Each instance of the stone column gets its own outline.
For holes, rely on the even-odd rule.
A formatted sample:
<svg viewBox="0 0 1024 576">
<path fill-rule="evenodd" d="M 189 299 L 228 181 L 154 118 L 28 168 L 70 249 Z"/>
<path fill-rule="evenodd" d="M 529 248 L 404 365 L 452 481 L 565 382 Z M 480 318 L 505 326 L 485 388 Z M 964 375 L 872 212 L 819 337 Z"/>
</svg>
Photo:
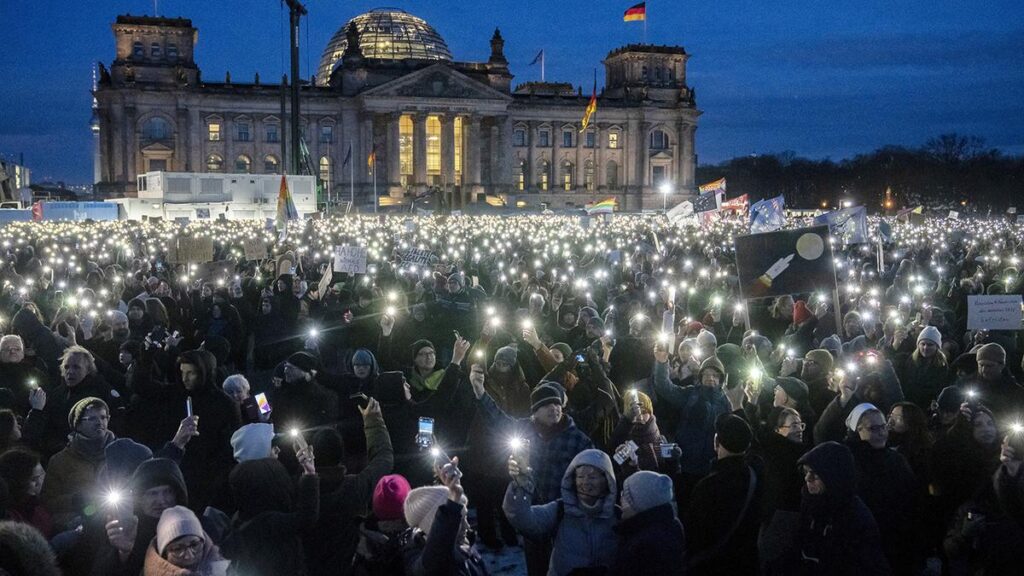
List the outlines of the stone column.
<svg viewBox="0 0 1024 576">
<path fill-rule="evenodd" d="M 362 152 L 358 157 L 353 160 L 357 162 L 357 173 L 361 174 L 365 189 L 367 194 L 372 194 L 372 190 L 374 179 L 368 163 L 369 154 L 374 151 L 373 144 L 373 112 L 364 111 L 361 115 L 359 131 L 360 149 Z M 378 193 L 381 186 L 387 184 L 382 182 L 376 160 L 373 170 L 377 171 L 377 179 Z"/>
<path fill-rule="evenodd" d="M 480 139 L 481 125 L 481 119 L 479 115 L 474 114 L 463 118 L 463 125 L 464 152 L 463 161 L 463 188 L 469 192 L 471 202 L 476 202 L 477 195 L 484 191 L 481 182 L 481 143 Z"/>
<path fill-rule="evenodd" d="M 606 185 L 606 171 L 604 165 L 604 146 L 602 129 L 605 125 L 601 124 L 595 126 L 595 138 L 596 154 L 594 155 L 595 161 L 595 172 L 594 176 L 595 184 L 595 191 L 599 190 L 600 186 Z"/>
<path fill-rule="evenodd" d="M 536 160 L 536 141 L 538 137 L 537 128 L 537 123 L 534 121 L 527 121 L 528 143 L 528 154 L 525 169 L 524 184 L 525 192 L 534 191 L 539 191 L 540 179 L 536 170 L 539 164 Z"/>
<path fill-rule="evenodd" d="M 422 113 L 415 113 L 413 117 L 414 128 L 413 133 L 413 147 L 414 169 L 413 179 L 414 183 L 413 188 L 416 193 L 421 193 L 426 189 L 427 185 L 426 151 L 427 151 L 426 136 L 426 115 Z"/>
<path fill-rule="evenodd" d="M 444 192 L 448 198 L 452 209 L 461 209 L 461 202 L 457 201 L 454 160 L 455 145 L 454 138 L 454 117 L 451 113 L 439 116 L 441 128 L 441 179 Z"/>
<path fill-rule="evenodd" d="M 497 142 L 495 148 L 496 163 L 492 169 L 497 187 L 492 193 L 514 191 L 514 181 L 512 168 L 514 156 L 512 142 L 513 123 L 511 116 L 507 115 L 502 117 L 496 117 L 495 121 L 497 128 Z M 530 180 L 527 171 L 526 186 L 528 188 Z M 528 133 L 528 138 L 533 138 Z M 529 160 L 527 164 L 529 169 Z"/>
<path fill-rule="evenodd" d="M 139 143 L 135 127 L 137 119 L 137 110 L 134 105 L 129 105 L 125 107 L 124 124 L 124 155 L 123 176 L 127 190 L 136 190 L 137 163 L 140 156 L 139 151 Z"/>
<path fill-rule="evenodd" d="M 651 186 L 651 174 L 649 158 L 650 158 L 649 150 L 650 140 L 648 134 L 652 125 L 650 122 L 641 122 L 640 129 L 638 147 L 640 153 L 639 166 L 642 176 L 639 181 L 643 187 L 641 193 L 645 192 L 647 188 Z"/>
<path fill-rule="evenodd" d="M 223 116 L 221 137 L 224 145 L 224 149 L 225 173 L 235 173 L 234 140 L 234 114 L 224 114 Z M 298 167 L 295 167 L 295 172 L 298 172 Z M 289 152 L 292 150 L 289 147 Z"/>
<path fill-rule="evenodd" d="M 388 194 L 394 198 L 402 198 L 400 166 L 400 148 L 399 144 L 400 134 L 400 113 L 396 112 L 392 112 L 387 115 L 387 170 Z"/>
<path fill-rule="evenodd" d="M 695 132 L 697 127 L 693 125 L 687 125 L 683 142 L 682 179 L 682 185 L 688 191 L 695 190 L 695 168 L 696 164 L 695 141 Z"/>
</svg>

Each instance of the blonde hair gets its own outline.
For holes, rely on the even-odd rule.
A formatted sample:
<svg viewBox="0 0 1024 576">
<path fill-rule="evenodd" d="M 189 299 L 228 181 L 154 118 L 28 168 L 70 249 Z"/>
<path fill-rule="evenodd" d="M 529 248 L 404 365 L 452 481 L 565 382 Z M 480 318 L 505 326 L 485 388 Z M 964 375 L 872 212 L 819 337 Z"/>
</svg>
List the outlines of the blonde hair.
<svg viewBox="0 0 1024 576">
<path fill-rule="evenodd" d="M 98 372 L 93 354 L 87 349 L 79 345 L 74 345 L 66 348 L 59 359 L 60 367 L 63 372 L 67 364 L 72 357 L 77 355 L 86 358 L 87 374 L 94 374 Z"/>
</svg>

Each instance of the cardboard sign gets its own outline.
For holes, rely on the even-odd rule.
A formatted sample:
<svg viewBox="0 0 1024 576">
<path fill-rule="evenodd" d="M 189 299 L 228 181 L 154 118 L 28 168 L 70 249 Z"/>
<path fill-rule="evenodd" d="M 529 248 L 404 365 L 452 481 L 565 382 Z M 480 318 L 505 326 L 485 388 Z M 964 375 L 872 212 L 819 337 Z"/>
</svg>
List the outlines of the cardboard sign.
<svg viewBox="0 0 1024 576">
<path fill-rule="evenodd" d="M 948 216 L 949 219 L 957 220 L 959 218 L 959 214 L 957 211 L 951 210 L 950 209 Z"/>
<path fill-rule="evenodd" d="M 336 272 L 353 274 L 366 272 L 367 251 L 366 247 L 354 246 L 335 246 L 335 250 L 333 267 Z"/>
<path fill-rule="evenodd" d="M 196 215 L 197 219 L 209 219 L 211 215 L 209 208 L 196 208 Z"/>
<path fill-rule="evenodd" d="M 222 279 L 227 285 L 233 277 L 234 269 L 234 264 L 230 261 L 223 260 L 216 262 L 207 262 L 194 265 L 194 269 L 191 270 L 190 277 L 194 280 L 202 280 L 206 282 L 215 282 Z"/>
<path fill-rule="evenodd" d="M 261 236 L 257 238 L 247 238 L 243 240 L 243 255 L 246 260 L 259 260 L 267 257 L 267 245 L 265 241 Z"/>
<path fill-rule="evenodd" d="M 1020 330 L 1022 326 L 1022 297 L 1019 293 L 1014 295 L 982 295 L 968 296 L 968 329 L 1011 330 Z"/>
<path fill-rule="evenodd" d="M 318 298 L 322 300 L 329 290 L 333 280 L 333 262 L 328 262 L 326 270 L 324 271 L 318 284 Z"/>
<path fill-rule="evenodd" d="M 173 255 L 169 252 L 168 257 L 168 261 L 182 263 L 204 263 L 211 262 L 213 258 L 213 239 L 209 237 L 199 237 L 195 238 L 185 237 L 179 237 L 177 240 L 177 248 Z"/>
<path fill-rule="evenodd" d="M 813 227 L 739 236 L 735 240 L 737 265 L 741 295 L 746 299 L 798 294 L 804 292 L 831 292 L 836 286 L 832 247 L 828 240 L 829 226 Z"/>
<path fill-rule="evenodd" d="M 402 263 L 429 265 L 436 263 L 439 259 L 432 251 L 420 249 L 411 248 L 398 253 Z"/>
<path fill-rule="evenodd" d="M 277 275 L 279 276 L 289 274 L 294 274 L 296 266 L 296 257 L 293 251 L 289 251 L 278 257 L 277 264 Z"/>
</svg>

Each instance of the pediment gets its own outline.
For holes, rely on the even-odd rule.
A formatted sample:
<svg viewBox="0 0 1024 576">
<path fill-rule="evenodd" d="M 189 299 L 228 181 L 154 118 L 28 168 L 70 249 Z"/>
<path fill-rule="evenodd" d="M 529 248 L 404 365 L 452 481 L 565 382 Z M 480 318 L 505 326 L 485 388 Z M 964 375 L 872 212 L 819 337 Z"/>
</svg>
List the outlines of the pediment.
<svg viewBox="0 0 1024 576">
<path fill-rule="evenodd" d="M 141 152 L 158 153 L 169 153 L 174 151 L 173 148 L 164 143 L 160 141 L 154 141 L 141 148 Z"/>
<path fill-rule="evenodd" d="M 445 99 L 499 100 L 512 100 L 511 96 L 498 91 L 455 70 L 444 64 L 435 64 L 364 92 L 362 96 L 372 98 L 414 98 Z"/>
<path fill-rule="evenodd" d="M 667 160 L 674 158 L 670 150 L 659 150 L 650 154 L 650 160 L 658 160 L 662 159 Z"/>
</svg>

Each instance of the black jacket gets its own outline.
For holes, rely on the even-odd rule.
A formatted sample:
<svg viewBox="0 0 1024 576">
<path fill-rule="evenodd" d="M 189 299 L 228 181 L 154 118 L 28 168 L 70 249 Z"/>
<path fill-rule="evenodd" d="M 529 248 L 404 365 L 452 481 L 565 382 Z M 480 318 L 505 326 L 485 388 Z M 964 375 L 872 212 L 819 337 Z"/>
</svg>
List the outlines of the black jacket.
<svg viewBox="0 0 1024 576">
<path fill-rule="evenodd" d="M 695 485 L 683 518 L 683 525 L 692 527 L 687 533 L 688 566 L 690 574 L 712 575 L 756 574 L 757 570 L 757 539 L 760 522 L 760 511 L 763 488 L 763 472 L 758 465 L 749 465 L 745 455 L 736 455 L 716 460 L 712 466 L 712 472 Z M 752 476 L 755 486 L 750 502 L 744 509 Z M 730 530 L 742 513 L 742 518 L 734 531 L 730 534 Z"/>
<path fill-rule="evenodd" d="M 464 506 L 449 500 L 438 508 L 428 535 L 415 530 L 404 552 L 406 576 L 487 576 L 485 563 L 472 547 L 469 551 L 455 545 L 464 512 Z"/>
<path fill-rule="evenodd" d="M 664 504 L 644 511 L 630 518 L 622 520 L 615 528 L 619 536 L 617 555 L 609 574 L 615 576 L 657 575 L 662 576 L 682 575 L 686 572 L 682 560 L 686 550 L 684 530 L 671 504 Z"/>
</svg>

